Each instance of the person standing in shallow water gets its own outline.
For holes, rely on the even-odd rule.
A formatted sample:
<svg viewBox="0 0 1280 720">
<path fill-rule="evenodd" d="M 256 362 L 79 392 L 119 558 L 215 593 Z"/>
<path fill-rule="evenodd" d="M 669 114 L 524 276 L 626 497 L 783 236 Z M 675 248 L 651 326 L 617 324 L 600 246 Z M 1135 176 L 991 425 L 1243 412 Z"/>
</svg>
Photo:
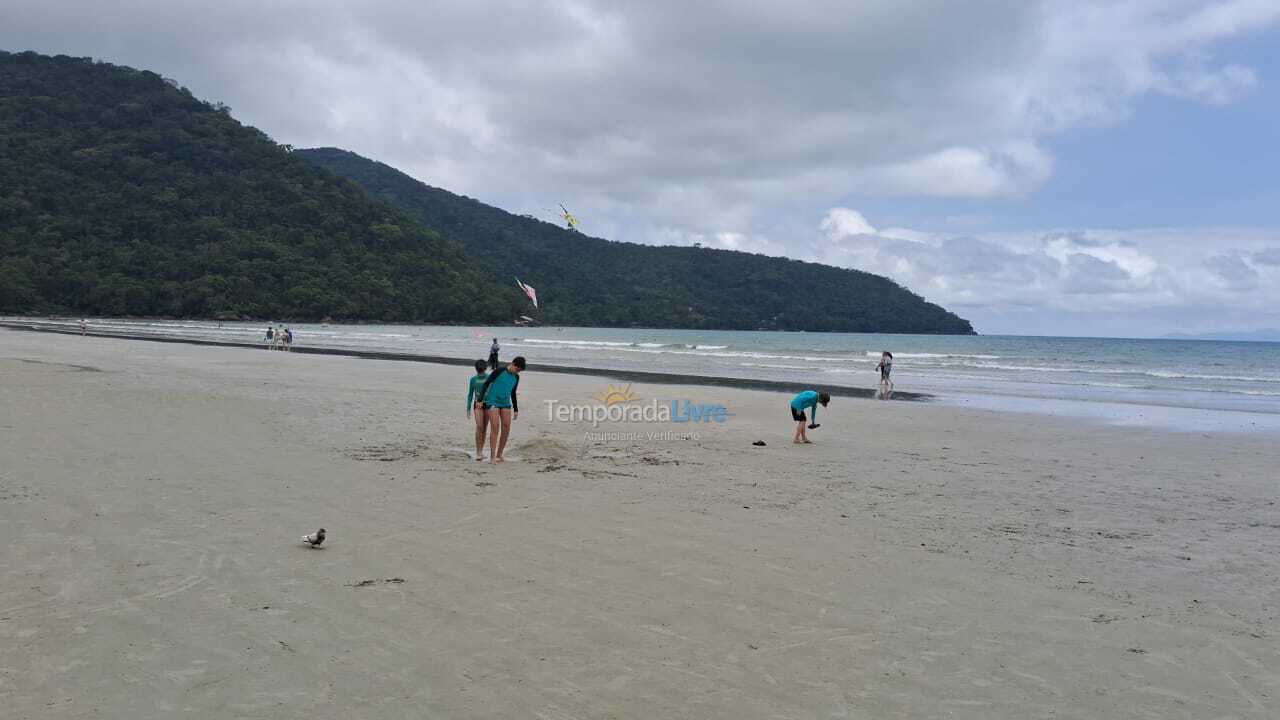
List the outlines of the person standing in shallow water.
<svg viewBox="0 0 1280 720">
<path fill-rule="evenodd" d="M 879 386 L 880 396 L 881 399 L 890 399 L 892 395 L 893 385 L 890 375 L 892 370 L 893 360 L 892 352 L 884 351 L 878 364 L 877 369 L 880 374 Z"/>
<path fill-rule="evenodd" d="M 498 340 L 495 336 L 492 341 L 489 354 L 488 363 L 490 370 L 497 370 L 499 363 L 499 345 Z"/>
</svg>

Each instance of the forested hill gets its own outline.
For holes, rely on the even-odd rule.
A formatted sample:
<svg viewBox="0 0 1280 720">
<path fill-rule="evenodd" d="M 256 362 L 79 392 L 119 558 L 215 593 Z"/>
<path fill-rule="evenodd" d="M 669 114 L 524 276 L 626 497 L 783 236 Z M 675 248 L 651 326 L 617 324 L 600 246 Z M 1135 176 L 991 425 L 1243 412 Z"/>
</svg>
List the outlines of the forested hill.
<svg viewBox="0 0 1280 720">
<path fill-rule="evenodd" d="M 430 232 L 397 208 L 373 199 L 356 186 L 295 156 L 259 131 L 236 122 L 226 107 L 202 102 L 186 90 L 154 73 L 77 58 L 0 52 L 0 314 L 49 313 L 298 319 L 332 318 L 414 322 L 509 321 L 521 306 L 518 290 L 477 268 L 458 244 Z M 479 294 L 493 298 L 488 304 L 475 302 Z"/>
<path fill-rule="evenodd" d="M 534 315 L 546 324 L 944 333 L 972 333 L 968 322 L 876 275 L 808 263 L 723 250 L 635 245 L 591 238 L 421 184 L 385 165 L 338 150 L 291 151 L 234 119 L 226 106 L 201 101 L 176 83 L 153 73 L 86 59 L 0 51 L 0 314 L 51 313 L 229 318 L 372 320 L 398 322 L 507 322 L 527 309 L 511 279 L 515 275 L 538 288 L 544 304 Z"/>
<path fill-rule="evenodd" d="M 390 201 L 444 236 L 461 241 L 481 266 L 506 279 L 515 276 L 537 288 L 543 307 L 533 314 L 544 324 L 691 328 L 972 334 L 969 322 L 923 299 L 886 278 L 859 271 L 740 252 L 702 248 L 640 245 L 592 238 L 537 219 L 520 216 L 422 183 L 391 167 L 337 148 L 297 150 L 295 154 L 354 181 L 375 197 Z"/>
</svg>

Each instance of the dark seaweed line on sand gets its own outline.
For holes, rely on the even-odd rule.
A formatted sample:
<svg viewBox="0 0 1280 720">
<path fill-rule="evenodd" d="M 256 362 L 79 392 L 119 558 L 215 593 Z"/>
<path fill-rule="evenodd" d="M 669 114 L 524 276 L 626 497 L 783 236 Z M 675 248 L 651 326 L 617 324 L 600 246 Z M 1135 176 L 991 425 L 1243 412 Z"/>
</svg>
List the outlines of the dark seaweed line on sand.
<svg viewBox="0 0 1280 720">
<path fill-rule="evenodd" d="M 596 376 L 636 383 L 723 387 L 741 389 L 793 392 L 803 388 L 805 383 L 737 378 L 555 365 L 535 364 L 532 369 L 541 372 Z M 473 359 L 418 354 L 315 347 L 294 346 L 291 351 L 296 353 L 353 357 L 366 359 L 420 362 L 470 367 L 475 363 Z M 122 333 L 88 332 L 94 336 L 143 341 L 263 350 L 262 343 L 246 343 L 175 337 L 164 337 Z M 13 330 L 79 335 L 79 329 L 41 325 L 33 322 L 2 321 L 0 326 Z M 821 389 L 836 397 L 875 398 L 875 389 L 833 385 L 820 385 Z M 934 399 L 930 394 L 894 391 L 893 400 L 917 401 Z"/>
</svg>

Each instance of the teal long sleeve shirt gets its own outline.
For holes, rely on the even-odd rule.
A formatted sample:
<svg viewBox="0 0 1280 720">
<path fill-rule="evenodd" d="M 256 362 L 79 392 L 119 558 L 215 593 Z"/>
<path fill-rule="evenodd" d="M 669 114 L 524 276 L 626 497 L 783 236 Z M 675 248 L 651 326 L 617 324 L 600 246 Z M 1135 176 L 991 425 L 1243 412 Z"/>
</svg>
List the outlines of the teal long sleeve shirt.
<svg viewBox="0 0 1280 720">
<path fill-rule="evenodd" d="M 480 393 L 486 379 L 486 374 L 478 374 L 473 376 L 469 379 L 466 406 L 467 411 L 472 409 L 475 403 L 481 400 Z"/>
<path fill-rule="evenodd" d="M 501 409 L 510 408 L 518 413 L 518 403 L 517 390 L 519 382 L 519 375 L 510 372 L 503 368 L 498 368 L 490 373 L 481 389 L 482 400 L 488 407 Z"/>
<path fill-rule="evenodd" d="M 808 390 L 797 394 L 790 402 L 791 408 L 802 413 L 806 409 L 811 409 L 810 423 L 816 423 L 816 417 L 819 395 L 817 391 L 812 390 Z"/>
</svg>

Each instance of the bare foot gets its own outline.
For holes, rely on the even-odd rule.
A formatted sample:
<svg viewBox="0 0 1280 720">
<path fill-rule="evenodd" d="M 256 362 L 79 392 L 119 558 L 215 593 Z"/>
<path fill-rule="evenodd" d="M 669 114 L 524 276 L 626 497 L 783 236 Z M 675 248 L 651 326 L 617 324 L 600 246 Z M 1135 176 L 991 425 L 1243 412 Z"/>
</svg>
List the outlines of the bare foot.
<svg viewBox="0 0 1280 720">
<path fill-rule="evenodd" d="M 812 444 L 812 441 L 806 439 L 802 441 L 804 445 L 805 444 Z"/>
<path fill-rule="evenodd" d="M 504 457 L 499 456 L 492 460 L 493 463 L 504 463 L 505 461 Z"/>
<path fill-rule="evenodd" d="M 483 454 L 478 454 L 475 458 L 476 461 L 481 462 L 483 461 Z"/>
</svg>

